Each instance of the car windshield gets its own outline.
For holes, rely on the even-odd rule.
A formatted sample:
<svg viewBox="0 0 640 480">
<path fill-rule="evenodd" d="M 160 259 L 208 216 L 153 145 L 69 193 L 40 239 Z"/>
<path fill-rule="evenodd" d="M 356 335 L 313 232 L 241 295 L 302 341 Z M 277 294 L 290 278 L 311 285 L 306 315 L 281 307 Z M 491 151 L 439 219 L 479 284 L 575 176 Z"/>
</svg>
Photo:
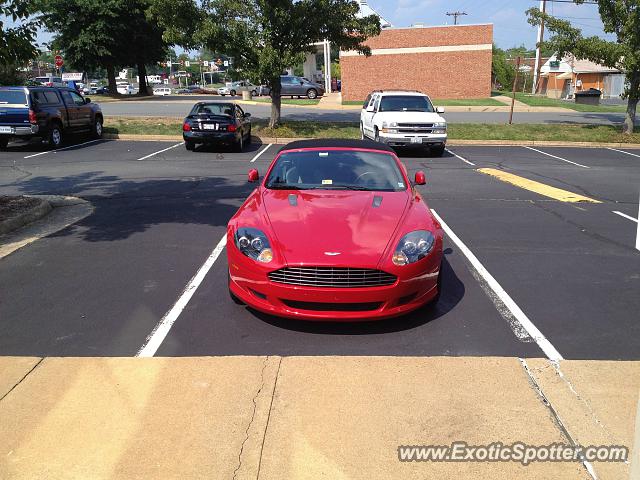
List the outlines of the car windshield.
<svg viewBox="0 0 640 480">
<path fill-rule="evenodd" d="M 233 115 L 233 104 L 227 103 L 212 103 L 210 104 L 201 104 L 195 105 L 191 113 L 196 115 L 201 114 L 226 115 L 231 116 Z"/>
<path fill-rule="evenodd" d="M 311 189 L 340 190 L 401 191 L 406 189 L 405 181 L 393 156 L 386 153 L 380 153 L 350 150 L 337 150 L 285 152 L 277 160 L 266 181 L 266 187 L 272 189 L 313 190 Z"/>
<path fill-rule="evenodd" d="M 27 97 L 24 91 L 20 90 L 0 90 L 0 104 L 3 105 L 9 104 L 14 105 L 28 105 L 27 101 Z"/>
<path fill-rule="evenodd" d="M 402 96 L 398 95 L 399 96 L 384 96 L 381 101 L 379 111 L 383 112 L 386 111 L 407 111 L 430 112 L 434 112 L 433 106 L 427 97 L 414 95 L 409 96 L 409 95 Z"/>
</svg>

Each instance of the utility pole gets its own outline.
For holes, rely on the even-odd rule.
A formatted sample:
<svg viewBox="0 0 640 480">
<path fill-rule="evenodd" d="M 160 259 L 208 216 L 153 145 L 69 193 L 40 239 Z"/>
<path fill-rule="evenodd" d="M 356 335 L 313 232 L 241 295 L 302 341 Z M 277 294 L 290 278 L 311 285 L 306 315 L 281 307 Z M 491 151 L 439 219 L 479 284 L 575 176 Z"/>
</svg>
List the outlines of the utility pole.
<svg viewBox="0 0 640 480">
<path fill-rule="evenodd" d="M 542 43 L 544 35 L 544 19 L 542 19 L 540 24 L 538 28 L 537 43 L 536 48 L 536 56 L 534 70 L 534 75 L 532 89 L 532 94 L 536 94 L 540 74 L 541 64 L 541 49 L 540 44 Z M 540 11 L 544 14 L 546 11 L 546 0 L 540 0 Z"/>
<path fill-rule="evenodd" d="M 465 12 L 456 11 L 454 12 L 447 12 L 446 15 L 449 16 L 453 16 L 454 18 L 454 25 L 457 25 L 458 23 L 458 17 L 461 16 L 465 16 L 468 14 Z"/>
<path fill-rule="evenodd" d="M 518 80 L 518 75 L 520 68 L 521 58 L 519 55 L 516 60 L 516 67 L 512 93 L 512 99 L 510 113 L 509 121 L 509 125 L 511 125 L 513 120 L 513 115 L 515 102 L 516 92 L 516 88 Z"/>
</svg>

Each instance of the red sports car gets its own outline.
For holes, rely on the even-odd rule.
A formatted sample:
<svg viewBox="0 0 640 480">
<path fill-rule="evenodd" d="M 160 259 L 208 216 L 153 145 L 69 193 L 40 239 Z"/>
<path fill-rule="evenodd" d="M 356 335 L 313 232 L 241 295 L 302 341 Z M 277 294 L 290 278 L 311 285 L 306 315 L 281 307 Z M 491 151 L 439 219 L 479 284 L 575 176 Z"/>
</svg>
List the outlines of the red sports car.
<svg viewBox="0 0 640 480">
<path fill-rule="evenodd" d="M 227 249 L 230 294 L 236 303 L 244 303 L 260 311 L 283 317 L 340 321 L 381 319 L 405 314 L 437 299 L 440 293 L 441 263 L 443 251 L 443 232 L 424 200 L 411 184 L 405 167 L 390 147 L 368 141 L 314 140 L 293 142 L 281 149 L 269 168 L 264 179 L 229 222 L 227 230 Z M 249 170 L 249 182 L 256 182 L 260 179 L 257 170 Z M 415 184 L 425 184 L 424 172 L 416 172 Z"/>
</svg>

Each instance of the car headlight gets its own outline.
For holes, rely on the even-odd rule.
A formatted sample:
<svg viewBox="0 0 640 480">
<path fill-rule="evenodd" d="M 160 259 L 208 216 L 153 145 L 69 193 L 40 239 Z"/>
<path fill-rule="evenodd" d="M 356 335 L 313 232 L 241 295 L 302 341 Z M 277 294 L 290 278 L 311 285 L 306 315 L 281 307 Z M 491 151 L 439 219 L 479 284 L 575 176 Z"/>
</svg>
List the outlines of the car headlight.
<svg viewBox="0 0 640 480">
<path fill-rule="evenodd" d="M 427 256 L 433 248 L 435 242 L 435 238 L 431 232 L 424 230 L 418 230 L 406 234 L 399 242 L 393 254 L 392 260 L 395 265 L 402 266 L 409 264 L 414 263 Z"/>
<path fill-rule="evenodd" d="M 396 122 L 386 123 L 388 122 L 384 121 L 382 123 L 382 128 L 392 127 L 393 128 L 398 127 L 398 123 Z"/>
<path fill-rule="evenodd" d="M 443 134 L 447 133 L 447 123 L 445 122 L 437 122 L 433 124 L 433 128 L 432 133 L 439 134 Z"/>
<path fill-rule="evenodd" d="M 253 228 L 246 228 L 238 228 L 234 237 L 236 246 L 240 251 L 242 253 L 252 259 L 262 263 L 269 263 L 273 258 L 273 253 L 268 238 L 261 230 Z"/>
</svg>

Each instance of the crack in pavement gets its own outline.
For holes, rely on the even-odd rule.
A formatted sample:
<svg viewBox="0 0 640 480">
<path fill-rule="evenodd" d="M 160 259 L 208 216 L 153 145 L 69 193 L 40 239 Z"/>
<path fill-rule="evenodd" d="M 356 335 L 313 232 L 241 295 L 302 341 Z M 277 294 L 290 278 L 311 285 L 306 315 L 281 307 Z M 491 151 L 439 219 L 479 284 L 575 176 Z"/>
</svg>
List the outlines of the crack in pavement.
<svg viewBox="0 0 640 480">
<path fill-rule="evenodd" d="M 252 400 L 253 404 L 253 408 L 251 418 L 249 422 L 245 431 L 245 437 L 241 445 L 240 451 L 238 455 L 238 463 L 233 473 L 233 479 L 235 480 L 238 472 L 242 465 L 242 455 L 244 450 L 245 444 L 248 440 L 250 435 L 249 432 L 254 421 L 257 407 L 257 399 L 261 392 L 264 387 L 264 374 L 269 360 L 269 356 L 267 356 L 264 361 L 261 373 L 261 383 L 259 388 L 254 396 Z"/>
<path fill-rule="evenodd" d="M 274 398 L 280 371 L 282 361 L 282 357 L 279 357 L 278 368 L 277 366 L 276 376 L 271 396 L 268 414 L 262 441 L 260 451 L 256 480 L 260 479 L 259 478 L 260 472 L 263 453 L 266 437 L 270 421 Z"/>
<path fill-rule="evenodd" d="M 3 400 L 29 376 L 42 362 L 44 359 L 44 357 L 40 357 L 38 361 L 20 380 L 8 391 L 1 397 L 0 398 L 0 402 Z"/>
<path fill-rule="evenodd" d="M 529 367 L 525 359 L 519 358 L 521 364 L 527 377 L 529 384 L 534 390 L 545 407 L 548 409 L 551 416 L 551 420 L 560 432 L 573 447 L 578 447 L 579 445 L 570 433 L 554 407 L 548 399 Z M 592 464 L 582 457 L 579 461 L 580 461 L 587 472 L 594 480 L 598 479 Z M 550 360 L 549 360 L 552 364 L 556 364 Z"/>
</svg>

